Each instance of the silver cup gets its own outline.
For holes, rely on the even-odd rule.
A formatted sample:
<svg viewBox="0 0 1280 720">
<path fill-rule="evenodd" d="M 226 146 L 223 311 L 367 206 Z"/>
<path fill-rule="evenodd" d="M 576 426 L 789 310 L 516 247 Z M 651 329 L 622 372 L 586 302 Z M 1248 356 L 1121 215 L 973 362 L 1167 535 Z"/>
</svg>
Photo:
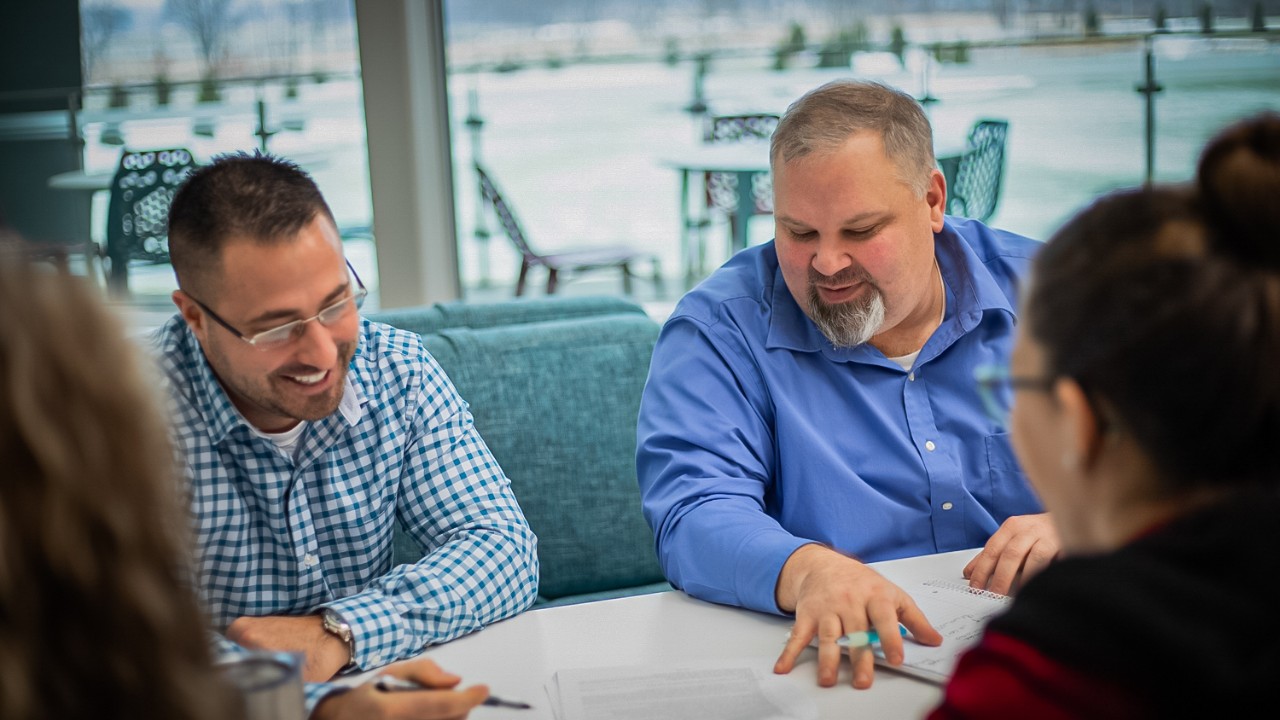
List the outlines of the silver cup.
<svg viewBox="0 0 1280 720">
<path fill-rule="evenodd" d="M 243 655 L 219 664 L 226 680 L 236 689 L 243 700 L 245 720 L 305 720 L 305 708 L 301 670 L 302 656 L 293 653 L 261 651 L 250 651 Z"/>
</svg>

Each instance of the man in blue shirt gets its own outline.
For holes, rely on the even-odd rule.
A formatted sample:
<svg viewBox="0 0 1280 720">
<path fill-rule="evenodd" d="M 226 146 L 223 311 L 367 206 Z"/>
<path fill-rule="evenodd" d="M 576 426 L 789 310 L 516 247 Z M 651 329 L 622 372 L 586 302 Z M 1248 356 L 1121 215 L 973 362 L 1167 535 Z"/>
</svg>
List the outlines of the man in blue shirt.
<svg viewBox="0 0 1280 720">
<path fill-rule="evenodd" d="M 801 650 L 818 637 L 818 683 L 829 687 L 839 676 L 839 635 L 875 627 L 891 664 L 902 661 L 899 621 L 922 643 L 942 641 L 908 595 L 862 563 L 986 545 L 965 570 L 973 585 L 1007 593 L 1020 572 L 1033 572 L 1057 554 L 1057 537 L 1018 468 L 1004 430 L 984 413 L 974 380 L 975 367 L 1006 362 L 1013 339 L 1017 284 L 1039 243 L 971 221 L 945 217 L 946 180 L 935 167 L 930 126 L 918 104 L 907 95 L 875 83 L 836 81 L 810 92 L 790 107 L 773 134 L 771 152 L 776 232 L 774 242 L 740 252 L 680 302 L 657 342 L 640 412 L 637 464 L 645 515 L 655 532 L 659 557 L 670 582 L 697 597 L 767 612 L 795 614 L 795 627 L 774 671 L 789 672 Z M 873 680 L 872 653 L 856 653 L 852 685 L 867 688 Z"/>
<path fill-rule="evenodd" d="M 468 407 L 416 335 L 362 319 L 357 311 L 367 291 L 346 260 L 331 212 L 311 179 L 295 165 L 273 157 L 224 156 L 192 174 L 175 196 L 170 213 L 170 251 L 179 286 L 172 296 L 180 312 L 155 337 L 194 513 L 199 592 L 216 630 L 240 647 L 302 652 L 305 680 L 325 682 L 340 671 L 379 667 L 519 612 L 535 600 L 538 578 L 537 544 L 504 475 L 474 427 Z M 308 702 L 316 718 L 368 713 L 410 701 L 399 693 L 339 692 L 334 686 L 309 685 Z M 427 552 L 416 564 L 392 566 L 392 535 L 397 521 Z M 464 710 L 485 697 L 442 690 L 436 704 Z"/>
</svg>

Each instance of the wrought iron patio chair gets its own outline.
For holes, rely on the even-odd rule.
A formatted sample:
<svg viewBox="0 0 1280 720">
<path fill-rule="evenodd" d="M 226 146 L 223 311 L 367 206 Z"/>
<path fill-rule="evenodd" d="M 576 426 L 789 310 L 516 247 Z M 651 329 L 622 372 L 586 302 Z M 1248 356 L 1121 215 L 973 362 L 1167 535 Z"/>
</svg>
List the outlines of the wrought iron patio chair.
<svg viewBox="0 0 1280 720">
<path fill-rule="evenodd" d="M 960 157 L 955 173 L 954 187 L 948 187 L 947 210 L 949 214 L 973 218 L 985 223 L 993 216 L 1000 196 L 1008 130 L 1007 121 L 983 119 L 977 122 L 970 131 L 964 152 Z"/>
<path fill-rule="evenodd" d="M 191 152 L 184 148 L 123 151 L 111 184 L 106 237 L 106 254 L 109 264 L 109 289 L 116 295 L 127 294 L 130 263 L 161 264 L 169 262 L 168 237 L 168 212 L 175 191 L 196 166 Z"/>
<path fill-rule="evenodd" d="M 530 268 L 545 267 L 548 273 L 545 293 L 554 294 L 558 288 L 562 273 L 582 273 L 595 270 L 615 268 L 621 270 L 624 294 L 632 294 L 633 263 L 646 260 L 652 264 L 652 279 L 658 296 L 664 294 L 659 260 L 655 254 L 640 251 L 623 244 L 616 244 L 579 248 L 543 253 L 533 250 L 522 227 L 511 206 L 499 190 L 488 172 L 480 164 L 476 164 L 475 169 L 479 178 L 481 193 L 485 202 L 497 217 L 506 235 L 521 255 L 521 262 L 515 294 L 520 297 L 525 291 Z"/>
<path fill-rule="evenodd" d="M 710 143 L 737 142 L 749 140 L 766 140 L 770 138 L 780 119 L 776 114 L 757 113 L 733 115 L 709 116 L 703 140 Z M 723 213 L 728 217 L 730 237 L 734 237 L 736 233 L 738 194 L 738 178 L 734 173 L 709 172 L 704 175 L 707 207 Z M 752 177 L 752 195 L 754 202 L 751 215 L 767 215 L 773 212 L 771 172 L 756 172 Z"/>
</svg>

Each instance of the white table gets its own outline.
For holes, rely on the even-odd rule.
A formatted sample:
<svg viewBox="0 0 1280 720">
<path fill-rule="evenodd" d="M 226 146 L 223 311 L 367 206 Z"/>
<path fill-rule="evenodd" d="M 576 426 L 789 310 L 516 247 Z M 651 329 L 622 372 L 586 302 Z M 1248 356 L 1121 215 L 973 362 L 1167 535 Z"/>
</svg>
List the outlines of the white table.
<svg viewBox="0 0 1280 720">
<path fill-rule="evenodd" d="M 636 665 L 653 666 L 713 660 L 728 661 L 765 656 L 774 660 L 782 650 L 791 619 L 702 602 L 677 591 L 530 611 L 444 645 L 429 648 L 425 654 L 445 669 L 463 677 L 463 684 L 485 683 L 496 696 L 534 704 L 532 711 L 479 707 L 469 716 L 474 719 L 550 720 L 554 717 L 543 687 L 558 669 Z M 941 687 L 879 668 L 870 690 L 854 690 L 850 684 L 850 666 L 845 660 L 837 686 L 823 689 L 816 684 L 816 650 L 808 648 L 786 680 L 815 701 L 821 718 L 919 718 L 941 699 Z M 874 564 L 875 569 L 901 585 L 934 578 L 962 580 L 961 571 L 976 549 Z M 353 684 L 369 679 L 376 671 L 344 680 L 344 684 Z M 771 661 L 763 670 L 771 672 Z"/>
<path fill-rule="evenodd" d="M 109 190 L 115 174 L 115 169 L 98 171 L 74 170 L 51 175 L 46 181 L 49 188 L 60 190 L 95 192 Z M 321 169 L 328 165 L 329 159 L 327 152 L 309 151 L 280 155 L 307 169 Z"/>
<path fill-rule="evenodd" d="M 47 184 L 51 189 L 93 192 L 109 189 L 113 178 L 113 171 L 104 171 L 88 172 L 84 170 L 74 170 L 57 174 L 48 178 Z"/>
<path fill-rule="evenodd" d="M 748 244 L 748 222 L 755 208 L 752 179 L 758 173 L 770 171 L 768 141 L 745 140 L 740 142 L 706 143 L 681 149 L 678 153 L 662 159 L 662 164 L 680 171 L 681 177 L 681 246 L 687 286 L 705 274 L 705 250 L 700 239 L 696 248 L 689 243 L 690 211 L 689 204 L 690 174 L 712 172 L 736 175 L 738 196 L 734 232 L 731 242 L 730 253 L 746 248 Z"/>
</svg>

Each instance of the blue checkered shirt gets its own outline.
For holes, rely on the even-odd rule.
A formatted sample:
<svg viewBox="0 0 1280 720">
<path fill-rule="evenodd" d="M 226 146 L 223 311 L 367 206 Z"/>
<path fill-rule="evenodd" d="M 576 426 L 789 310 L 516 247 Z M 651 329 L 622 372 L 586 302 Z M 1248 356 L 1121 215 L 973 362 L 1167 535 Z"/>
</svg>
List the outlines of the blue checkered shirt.
<svg viewBox="0 0 1280 720">
<path fill-rule="evenodd" d="M 158 361 L 167 377 L 175 440 L 189 485 L 196 530 L 199 593 L 216 631 L 222 632 L 237 617 L 314 614 L 331 607 L 354 631 L 357 666 L 368 669 L 416 654 L 427 645 L 444 642 L 525 610 L 536 598 L 539 569 L 535 539 L 503 473 L 474 426 L 468 407 L 417 335 L 363 319 L 340 410 L 308 425 L 292 458 L 284 455 L 271 440 L 255 435 L 231 403 L 185 322 L 177 315 L 155 333 Z M 392 534 L 397 518 L 426 553 L 416 564 L 392 566 Z M 308 686 L 309 707 L 334 687 Z"/>
</svg>

